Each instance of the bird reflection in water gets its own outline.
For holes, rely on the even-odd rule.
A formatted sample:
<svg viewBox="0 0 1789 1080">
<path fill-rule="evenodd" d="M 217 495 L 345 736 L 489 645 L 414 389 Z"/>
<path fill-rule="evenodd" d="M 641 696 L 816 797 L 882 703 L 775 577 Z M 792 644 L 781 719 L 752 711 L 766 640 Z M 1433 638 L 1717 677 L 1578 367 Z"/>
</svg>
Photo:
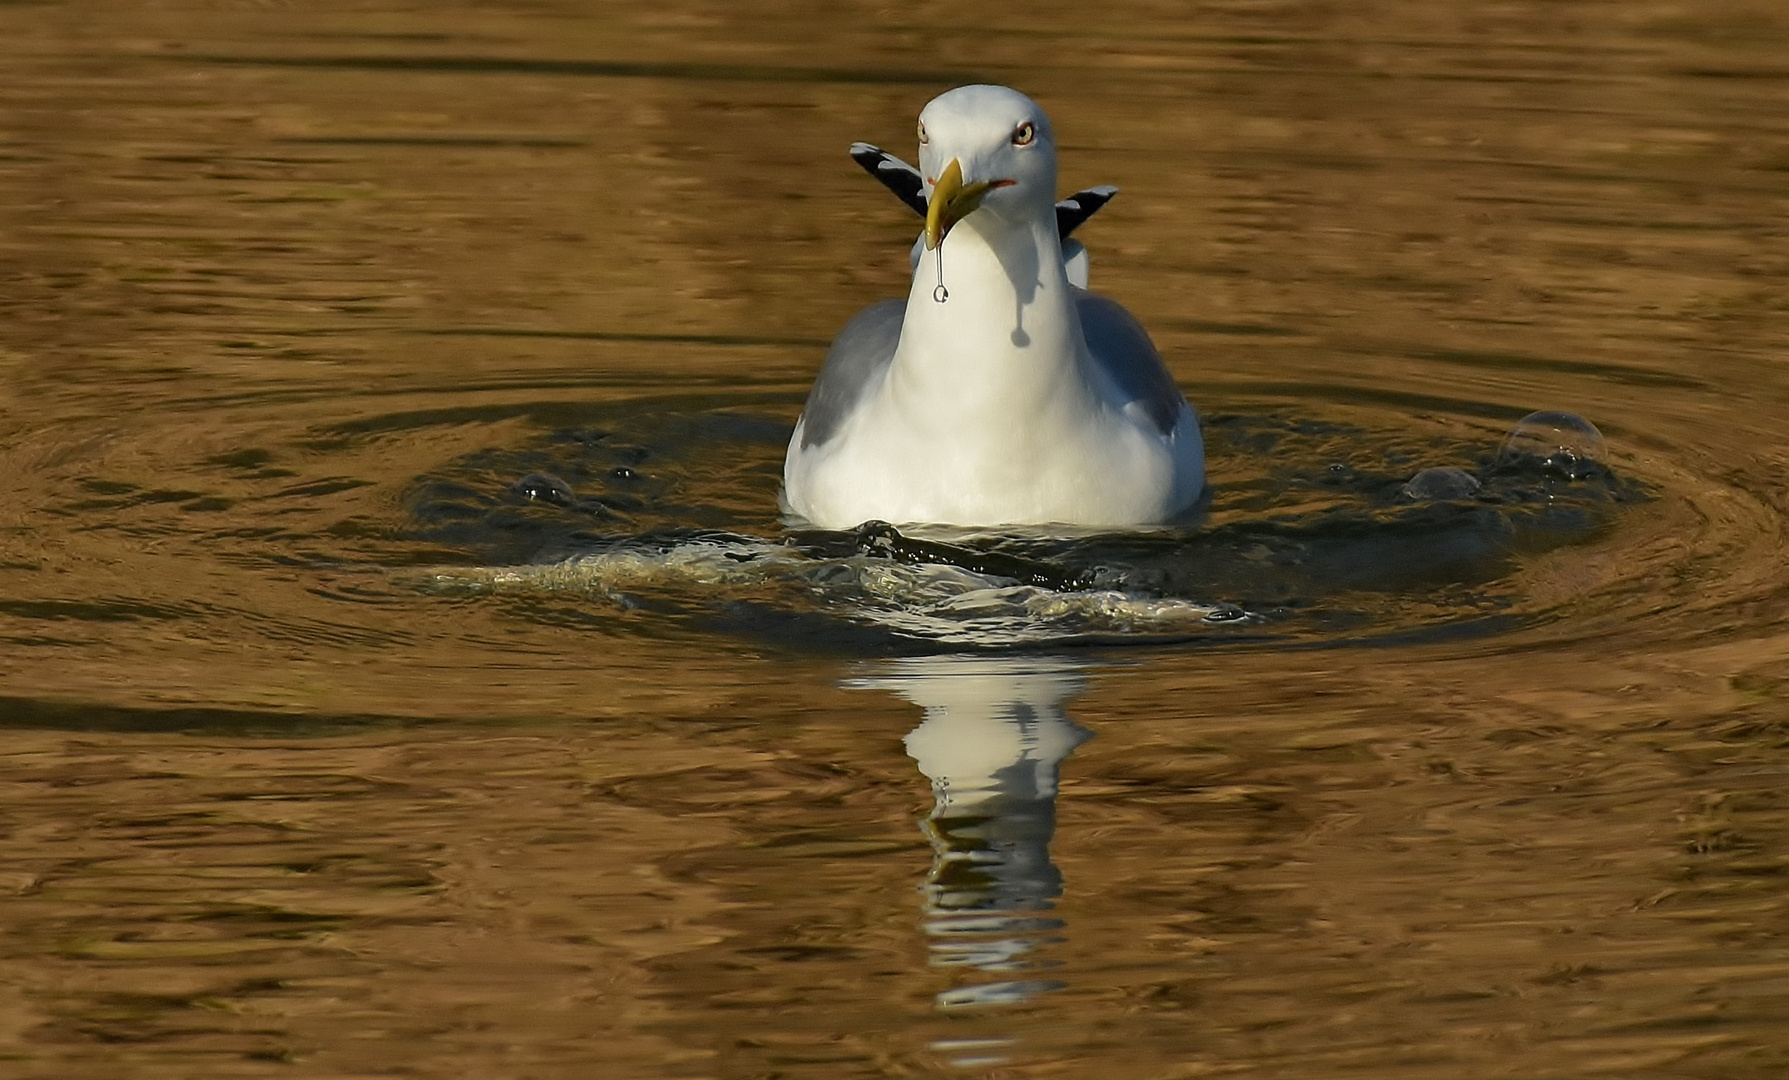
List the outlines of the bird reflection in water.
<svg viewBox="0 0 1789 1080">
<path fill-rule="evenodd" d="M 963 971 L 966 978 L 936 996 L 940 1009 L 1015 1004 L 1065 985 L 1045 976 L 1052 963 L 1038 951 L 1061 937 L 1063 920 L 1051 914 L 1063 889 L 1063 877 L 1049 857 L 1060 763 L 1092 734 L 1069 719 L 1063 705 L 1084 687 L 1078 666 L 1061 660 L 958 657 L 906 659 L 855 685 L 891 690 L 925 709 L 925 720 L 904 739 L 907 751 L 932 783 L 936 806 L 921 823 L 935 854 L 923 888 L 924 927 L 932 966 Z M 995 1049 L 977 1046 L 939 1046 L 940 1050 L 973 1055 Z"/>
</svg>

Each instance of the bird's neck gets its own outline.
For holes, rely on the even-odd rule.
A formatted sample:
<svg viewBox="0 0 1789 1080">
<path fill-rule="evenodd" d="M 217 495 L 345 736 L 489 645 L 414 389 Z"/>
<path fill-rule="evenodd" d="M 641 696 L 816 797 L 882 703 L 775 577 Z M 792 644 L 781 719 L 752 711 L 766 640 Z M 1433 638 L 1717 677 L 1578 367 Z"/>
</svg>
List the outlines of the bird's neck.
<svg viewBox="0 0 1789 1080">
<path fill-rule="evenodd" d="M 991 398 L 1006 408 L 1031 409 L 1078 381 L 1084 345 L 1053 215 L 1016 223 L 984 213 L 968 216 L 949 233 L 939 249 L 923 252 L 914 273 L 899 346 L 890 378 L 943 410 L 985 409 Z"/>
</svg>

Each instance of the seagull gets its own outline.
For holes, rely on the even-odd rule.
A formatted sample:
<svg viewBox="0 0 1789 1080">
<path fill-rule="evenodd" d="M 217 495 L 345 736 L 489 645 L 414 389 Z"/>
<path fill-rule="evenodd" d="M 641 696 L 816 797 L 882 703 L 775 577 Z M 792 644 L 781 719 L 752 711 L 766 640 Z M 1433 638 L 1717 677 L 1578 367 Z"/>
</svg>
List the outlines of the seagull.
<svg viewBox="0 0 1789 1080">
<path fill-rule="evenodd" d="M 1050 122 L 1035 101 L 1005 86 L 971 85 L 948 91 L 923 108 L 918 128 L 926 221 L 908 298 L 875 303 L 855 316 L 835 338 L 789 443 L 781 502 L 787 515 L 823 529 L 849 529 L 872 519 L 899 525 L 1133 527 L 1162 523 L 1194 504 L 1203 488 L 1203 446 L 1197 415 L 1176 386 L 1142 326 L 1118 303 L 1077 286 L 1069 277 L 1055 197 L 1056 151 Z"/>
</svg>

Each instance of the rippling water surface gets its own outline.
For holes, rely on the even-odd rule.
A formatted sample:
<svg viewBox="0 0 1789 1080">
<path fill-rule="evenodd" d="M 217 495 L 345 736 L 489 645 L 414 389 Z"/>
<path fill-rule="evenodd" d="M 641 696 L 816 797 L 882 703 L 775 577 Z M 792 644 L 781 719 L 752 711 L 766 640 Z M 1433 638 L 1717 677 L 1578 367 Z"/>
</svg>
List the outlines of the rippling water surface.
<svg viewBox="0 0 1789 1080">
<path fill-rule="evenodd" d="M 1789 499 L 1789 20 L 1778 3 L 1664 3 L 1040 5 L 1000 12 L 932 5 L 238 4 L 0 3 L 0 779 L 0 1072 L 23 1077 L 482 1076 L 1765 1077 L 1789 1068 L 1789 573 L 1782 518 Z M 920 105 L 966 81 L 1004 81 L 1038 97 L 1061 132 L 1064 189 L 1114 182 L 1124 193 L 1085 228 L 1095 284 L 1139 314 L 1207 421 L 1212 497 L 1195 521 L 1132 535 L 826 534 L 788 529 L 775 512 L 782 448 L 829 337 L 858 306 L 902 291 L 915 220 L 844 157 L 854 139 L 906 150 Z M 1504 448 L 1533 411 L 1578 414 L 1602 432 L 1600 455 L 1546 462 Z"/>
</svg>

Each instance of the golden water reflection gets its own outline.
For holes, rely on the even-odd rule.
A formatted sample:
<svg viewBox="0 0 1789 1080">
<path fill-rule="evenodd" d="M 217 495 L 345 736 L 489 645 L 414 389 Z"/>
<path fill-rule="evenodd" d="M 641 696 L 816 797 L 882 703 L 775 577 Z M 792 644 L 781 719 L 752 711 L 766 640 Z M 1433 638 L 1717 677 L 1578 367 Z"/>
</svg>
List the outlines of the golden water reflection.
<svg viewBox="0 0 1789 1080">
<path fill-rule="evenodd" d="M 0 4 L 0 923 L 0 1073 L 35 1080 L 407 1076 L 681 1080 L 962 1075 L 1063 1076 L 1780 1078 L 1789 1062 L 1789 604 L 1789 234 L 1789 14 L 1780 0 L 1452 4 L 1045 2 L 997 14 L 967 5 L 484 2 L 271 4 L 46 0 Z M 1137 312 L 1213 430 L 1213 523 L 1263 527 L 1355 497 L 1322 484 L 1331 463 L 1396 479 L 1491 450 L 1532 409 L 1578 412 L 1607 435 L 1612 467 L 1652 492 L 1582 544 L 1508 554 L 1512 623 L 1482 636 L 1357 644 L 1088 648 L 1089 665 L 884 662 L 890 640 L 758 592 L 667 612 L 664 594 L 440 595 L 405 584 L 420 569 L 521 564 L 640 523 L 775 537 L 779 455 L 828 338 L 857 307 L 903 290 L 914 219 L 844 157 L 858 138 L 906 151 L 919 105 L 954 82 L 1013 83 L 1042 101 L 1064 139 L 1064 186 L 1113 182 L 1125 193 L 1085 229 L 1096 284 Z M 576 519 L 501 501 L 559 438 L 594 442 L 579 492 L 615 495 L 630 519 Z M 421 514 L 420 488 L 453 484 L 510 515 L 448 522 Z M 1438 621 L 1461 613 L 1444 580 L 1385 603 Z"/>
<path fill-rule="evenodd" d="M 1068 717 L 1064 704 L 1085 687 L 1080 666 L 1058 661 L 947 655 L 892 663 L 890 673 L 858 683 L 891 691 L 925 709 L 925 720 L 904 738 L 905 749 L 931 783 L 935 804 L 923 827 L 935 854 L 922 894 L 931 965 L 947 969 L 967 969 L 996 979 L 965 982 L 937 994 L 940 1008 L 1017 1003 L 1064 985 L 1046 974 L 1058 964 L 1039 954 L 1064 930 L 1062 921 L 1052 915 L 1064 883 L 1050 855 L 1060 765 L 1091 733 Z"/>
</svg>

